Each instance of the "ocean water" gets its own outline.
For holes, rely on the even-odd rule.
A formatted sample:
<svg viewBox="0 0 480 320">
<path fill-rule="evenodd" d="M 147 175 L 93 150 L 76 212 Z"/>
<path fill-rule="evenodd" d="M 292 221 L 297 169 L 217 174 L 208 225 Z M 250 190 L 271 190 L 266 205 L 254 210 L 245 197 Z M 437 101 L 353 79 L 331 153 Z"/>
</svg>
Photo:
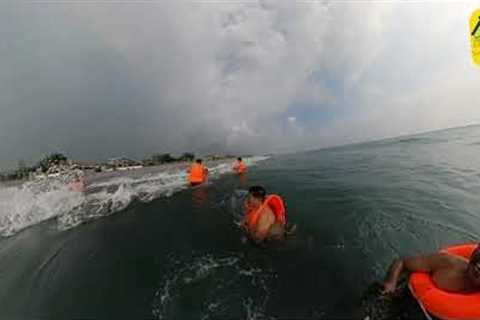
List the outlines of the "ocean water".
<svg viewBox="0 0 480 320">
<path fill-rule="evenodd" d="M 165 173 L 152 171 L 105 177 L 92 182 L 85 196 L 72 193 L 60 182 L 32 183 L 20 186 L 0 187 L 0 319 L 366 319 L 424 319 L 421 311 L 405 289 L 395 298 L 385 299 L 378 294 L 378 285 L 392 259 L 400 255 L 434 251 L 447 245 L 478 241 L 480 229 L 480 127 L 473 126 L 304 153 L 252 159 L 248 174 L 241 178 L 228 172 L 229 165 L 218 164 L 207 187 L 186 188 L 182 170 Z M 245 190 L 252 184 L 262 184 L 269 192 L 281 194 L 286 199 L 289 220 L 298 226 L 297 234 L 283 244 L 264 248 L 255 246 L 245 240 L 238 226 Z"/>
</svg>

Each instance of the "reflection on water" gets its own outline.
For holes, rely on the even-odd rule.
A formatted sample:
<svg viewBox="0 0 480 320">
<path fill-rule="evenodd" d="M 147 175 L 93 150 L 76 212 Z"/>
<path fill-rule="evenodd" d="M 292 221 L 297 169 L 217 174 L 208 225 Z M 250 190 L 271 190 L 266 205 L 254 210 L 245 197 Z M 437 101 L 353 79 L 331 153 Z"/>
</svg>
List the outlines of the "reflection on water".
<svg viewBox="0 0 480 320">
<path fill-rule="evenodd" d="M 248 186 L 248 177 L 246 173 L 238 175 L 239 181 L 239 183 L 240 187 L 245 188 Z"/>
<path fill-rule="evenodd" d="M 200 186 L 193 187 L 192 190 L 192 199 L 194 207 L 199 208 L 203 207 L 205 204 L 208 198 L 208 187 L 205 185 L 198 185 Z"/>
</svg>

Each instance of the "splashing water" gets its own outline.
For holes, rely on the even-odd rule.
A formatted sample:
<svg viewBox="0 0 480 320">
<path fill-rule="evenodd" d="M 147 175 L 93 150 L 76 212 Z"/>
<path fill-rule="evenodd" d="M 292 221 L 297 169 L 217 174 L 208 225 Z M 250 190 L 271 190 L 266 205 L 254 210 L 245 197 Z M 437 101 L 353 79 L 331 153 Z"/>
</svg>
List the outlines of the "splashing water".
<svg viewBox="0 0 480 320">
<path fill-rule="evenodd" d="M 0 236 L 10 236 L 23 229 L 41 222 L 71 211 L 83 203 L 85 198 L 83 194 L 71 191 L 66 184 L 59 180 L 43 180 L 28 182 L 18 187 L 0 188 Z"/>
<path fill-rule="evenodd" d="M 56 219 L 57 227 L 61 230 L 66 230 L 86 222 L 110 215 L 126 208 L 133 201 L 149 202 L 160 197 L 170 197 L 176 192 L 187 188 L 186 180 L 187 174 L 184 168 L 177 168 L 172 170 L 157 172 L 148 172 L 124 173 L 120 176 L 100 179 L 89 184 L 86 193 L 82 193 L 71 191 L 67 183 L 72 180 L 68 175 L 31 181 L 15 186 L 0 188 L 0 236 L 5 237 L 13 235 L 21 230 L 47 220 Z M 224 174 L 231 172 L 231 162 L 220 162 L 210 168 L 209 181 L 213 180 Z M 250 165 L 254 165 L 259 162 L 268 159 L 268 157 L 252 157 L 247 159 Z"/>
<path fill-rule="evenodd" d="M 266 313 L 266 307 L 270 294 L 268 286 L 268 282 L 275 277 L 273 273 L 251 265 L 240 255 L 233 255 L 221 257 L 217 257 L 210 255 L 206 255 L 187 261 L 171 260 L 171 272 L 165 275 L 154 297 L 152 313 L 156 319 L 163 319 L 178 318 L 180 313 L 192 311 L 200 319 L 213 319 L 227 317 L 232 314 L 243 314 L 242 319 L 272 319 Z M 184 299 L 188 300 L 192 296 L 196 297 L 199 310 L 184 310 L 180 307 Z"/>
</svg>

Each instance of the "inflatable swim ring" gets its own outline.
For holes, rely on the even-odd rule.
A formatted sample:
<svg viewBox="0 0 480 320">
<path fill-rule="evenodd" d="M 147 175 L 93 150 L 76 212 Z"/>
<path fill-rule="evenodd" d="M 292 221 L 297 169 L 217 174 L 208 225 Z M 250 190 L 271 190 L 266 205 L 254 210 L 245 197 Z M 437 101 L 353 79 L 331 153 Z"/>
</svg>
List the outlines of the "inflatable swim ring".
<svg viewBox="0 0 480 320">
<path fill-rule="evenodd" d="M 443 291 L 437 288 L 433 282 L 430 275 L 426 273 L 416 272 L 411 275 L 409 281 L 409 289 L 420 305 L 427 317 L 431 319 L 429 314 L 443 320 L 480 320 L 480 292 L 468 294 L 459 294 Z M 477 244 L 467 244 L 463 245 L 452 246 L 442 250 L 441 251 L 469 259 Z"/>
</svg>

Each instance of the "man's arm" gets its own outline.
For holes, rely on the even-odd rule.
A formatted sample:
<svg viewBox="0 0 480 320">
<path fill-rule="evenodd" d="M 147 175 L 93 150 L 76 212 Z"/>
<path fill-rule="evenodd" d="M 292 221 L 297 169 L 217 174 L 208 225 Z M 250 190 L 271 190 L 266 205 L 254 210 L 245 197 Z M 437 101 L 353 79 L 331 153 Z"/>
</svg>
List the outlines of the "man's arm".
<svg viewBox="0 0 480 320">
<path fill-rule="evenodd" d="M 240 222 L 240 226 L 244 228 L 248 227 L 247 226 L 247 216 L 252 209 L 253 211 L 253 208 L 249 205 L 248 198 L 243 202 L 243 204 L 244 214 Z"/>
<path fill-rule="evenodd" d="M 258 243 L 263 241 L 268 235 L 269 230 L 271 226 L 274 222 L 275 218 L 272 211 L 268 209 L 268 211 L 261 215 L 258 222 L 256 226 L 257 227 L 252 230 L 250 230 L 250 235 L 253 240 Z"/>
<path fill-rule="evenodd" d="M 429 255 L 413 257 L 409 257 L 402 259 L 396 259 L 391 265 L 388 272 L 384 285 L 384 293 L 391 293 L 395 291 L 399 280 L 403 272 L 424 272 L 429 273 L 449 265 L 449 261 L 448 257 L 444 254 L 440 253 L 435 253 Z"/>
</svg>

